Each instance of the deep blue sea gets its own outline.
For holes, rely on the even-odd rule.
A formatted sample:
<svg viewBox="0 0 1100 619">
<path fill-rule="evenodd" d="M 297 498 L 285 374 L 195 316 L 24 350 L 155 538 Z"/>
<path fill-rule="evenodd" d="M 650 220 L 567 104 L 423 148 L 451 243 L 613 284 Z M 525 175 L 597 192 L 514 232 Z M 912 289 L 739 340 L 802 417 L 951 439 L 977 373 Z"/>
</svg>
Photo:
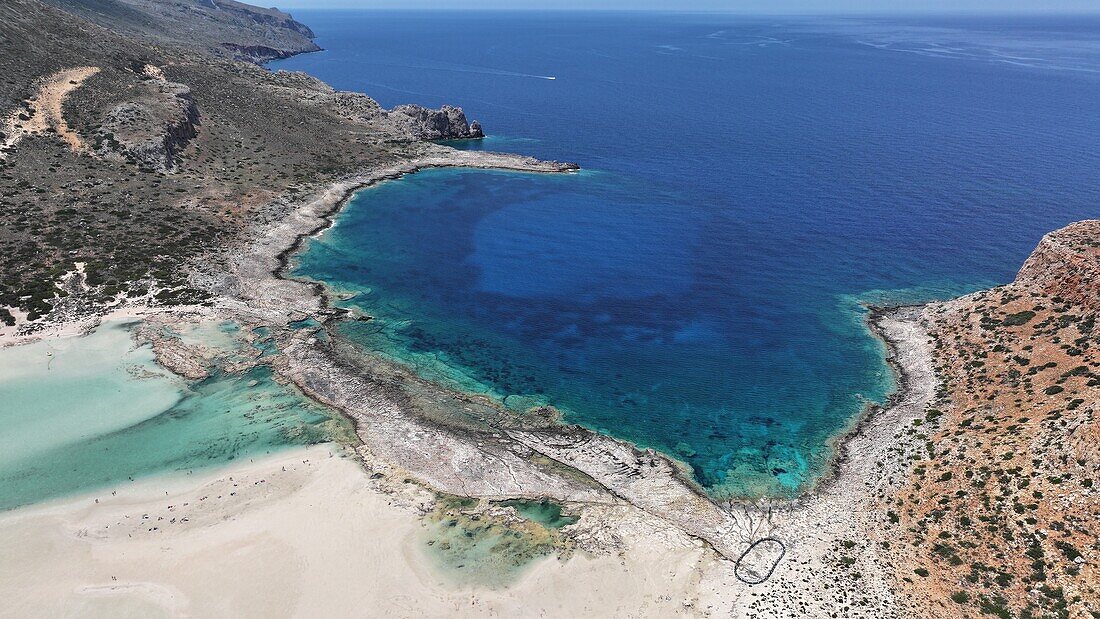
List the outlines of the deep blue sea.
<svg viewBox="0 0 1100 619">
<path fill-rule="evenodd" d="M 300 12 L 295 16 L 313 27 L 325 51 L 274 63 L 272 68 L 308 71 L 341 89 L 364 91 L 383 103 L 455 104 L 483 123 L 490 138 L 464 147 L 510 151 L 579 162 L 585 171 L 568 177 L 454 170 L 428 171 L 363 191 L 301 258 L 298 272 L 356 296 L 346 301 L 377 318 L 345 326 L 347 336 L 451 386 L 490 393 L 519 410 L 539 401 L 559 406 L 568 419 L 673 454 L 691 466 L 698 480 L 716 495 L 794 494 L 818 477 L 829 459 L 828 439 L 849 424 L 868 400 L 881 401 L 893 386 L 881 347 L 863 327 L 859 301 L 940 298 L 1009 280 L 1043 233 L 1075 220 L 1100 216 L 1100 18 L 754 18 L 720 15 L 561 13 Z"/>
</svg>

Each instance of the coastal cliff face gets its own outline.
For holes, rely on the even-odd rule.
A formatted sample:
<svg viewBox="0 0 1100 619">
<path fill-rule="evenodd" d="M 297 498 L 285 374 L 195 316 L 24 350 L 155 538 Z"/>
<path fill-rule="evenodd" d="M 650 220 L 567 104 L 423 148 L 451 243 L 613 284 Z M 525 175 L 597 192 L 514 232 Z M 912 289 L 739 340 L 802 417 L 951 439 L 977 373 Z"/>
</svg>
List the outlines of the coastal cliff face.
<svg viewBox="0 0 1100 619">
<path fill-rule="evenodd" d="M 321 49 L 313 41 L 314 33 L 306 26 L 285 13 L 273 8 L 262 8 L 228 0 L 43 0 L 62 10 L 113 31 L 157 43 L 172 43 L 191 48 L 200 48 L 209 53 L 257 63 Z"/>
<path fill-rule="evenodd" d="M 928 308 L 926 315 L 936 343 L 933 358 L 942 383 L 943 402 L 910 431 L 927 439 L 926 452 L 910 469 L 907 482 L 885 507 L 903 547 L 897 581 L 929 618 L 989 615 L 1009 617 L 1096 617 L 1100 609 L 1100 421 L 1100 331 L 1096 326 L 1100 277 L 1100 220 L 1079 222 L 1045 236 L 1012 283 Z"/>
<path fill-rule="evenodd" d="M 461 108 L 445 105 L 438 109 L 431 109 L 413 104 L 398 105 L 388 111 L 366 94 L 336 90 L 324 82 L 305 73 L 279 70 L 269 75 L 268 87 L 297 98 L 301 101 L 334 111 L 345 119 L 373 127 L 378 131 L 386 134 L 392 139 L 399 136 L 407 140 L 475 139 L 484 137 L 483 129 L 477 121 L 470 122 Z"/>
<path fill-rule="evenodd" d="M 1090 220 L 1075 223 L 1057 231 L 1045 235 L 1033 253 L 1024 264 L 1017 275 L 1016 283 L 1041 290 L 1047 295 L 1064 299 L 1069 303 L 1082 306 L 1092 311 L 1100 310 L 1100 221 Z"/>
</svg>

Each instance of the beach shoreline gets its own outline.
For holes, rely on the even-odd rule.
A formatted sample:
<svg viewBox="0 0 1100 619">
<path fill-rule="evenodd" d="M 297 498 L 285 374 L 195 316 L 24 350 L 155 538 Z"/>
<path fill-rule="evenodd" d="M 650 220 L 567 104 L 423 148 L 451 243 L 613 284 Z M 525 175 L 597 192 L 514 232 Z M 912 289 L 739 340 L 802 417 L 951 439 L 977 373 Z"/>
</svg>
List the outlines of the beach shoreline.
<svg viewBox="0 0 1100 619">
<path fill-rule="evenodd" d="M 925 413 L 926 406 L 934 400 L 938 379 L 931 364 L 931 342 L 924 325 L 925 306 L 909 306 L 876 310 L 867 317 L 875 333 L 887 344 L 891 366 L 899 378 L 897 390 L 884 406 L 864 416 L 839 444 L 833 473 L 812 491 L 794 502 L 775 506 L 764 515 L 768 522 L 759 535 L 780 538 L 787 546 L 783 560 L 769 580 L 750 589 L 748 599 L 738 606 L 746 617 L 756 612 L 765 617 L 827 616 L 831 609 L 851 606 L 849 616 L 886 617 L 912 617 L 912 602 L 897 594 L 893 579 L 898 550 L 888 546 L 891 535 L 883 499 L 903 481 L 908 465 L 906 458 L 920 444 L 902 430 Z M 876 603 L 859 608 L 861 598 Z"/>
<path fill-rule="evenodd" d="M 827 443 L 832 453 L 824 472 L 797 497 L 791 500 L 792 504 L 798 504 L 801 500 L 830 490 L 830 486 L 837 482 L 848 458 L 847 445 L 869 429 L 875 417 L 889 410 L 905 399 L 913 388 L 910 384 L 911 368 L 898 361 L 899 351 L 913 343 L 898 339 L 881 323 L 900 313 L 919 314 L 932 303 L 916 304 L 882 305 L 862 304 L 867 312 L 862 321 L 869 334 L 884 347 L 884 362 L 894 378 L 894 386 L 882 403 L 867 402 L 859 413 L 853 416 L 845 426 L 828 439 Z"/>
<path fill-rule="evenodd" d="M 77 613 L 82 616 L 245 616 L 348 616 L 368 610 L 394 616 L 534 616 L 540 612 L 553 616 L 667 616 L 681 608 L 681 592 L 690 586 L 693 565 L 705 559 L 701 548 L 660 541 L 624 557 L 576 555 L 562 561 L 550 555 L 536 561 L 505 589 L 469 587 L 440 572 L 430 555 L 429 534 L 420 521 L 435 500 L 433 494 L 417 485 L 371 480 L 355 456 L 331 445 L 298 448 L 215 470 L 146 479 L 118 487 L 117 494 L 105 489 L 0 513 L 0 538 L 11 551 L 0 569 L 0 589 L 11 602 L 1 616 Z"/>
<path fill-rule="evenodd" d="M 837 480 L 794 505 L 737 505 L 730 510 L 733 516 L 725 536 L 739 541 L 729 547 L 741 548 L 744 540 L 768 536 L 784 540 L 786 556 L 777 564 L 770 580 L 750 587 L 736 581 L 736 565 L 704 538 L 677 525 L 676 521 L 617 498 L 564 502 L 581 520 L 567 528 L 568 534 L 579 541 L 577 558 L 561 561 L 548 559 L 529 567 L 519 581 L 497 592 L 482 589 L 458 590 L 452 599 L 495 599 L 494 604 L 511 604 L 529 594 L 526 583 L 553 577 L 562 586 L 583 587 L 593 564 L 609 570 L 603 577 L 618 586 L 637 586 L 643 563 L 674 556 L 676 568 L 665 566 L 675 584 L 658 604 L 637 616 L 661 616 L 671 612 L 703 616 L 727 610 L 735 616 L 750 616 L 765 607 L 776 616 L 800 616 L 793 611 L 809 600 L 826 600 L 829 593 L 799 580 L 805 577 L 805 564 L 814 565 L 823 579 L 839 578 L 827 557 L 834 550 L 831 541 L 848 538 L 867 524 L 852 506 L 867 505 L 867 445 L 883 451 L 894 443 L 890 434 L 904 420 L 890 408 L 866 421 L 865 431 L 853 436 L 848 444 L 855 453 L 841 462 Z M 343 490 L 328 489 L 332 507 L 362 504 L 365 494 L 390 501 L 403 496 L 399 519 L 415 529 L 436 497 L 431 484 L 409 483 L 406 471 L 361 448 L 344 460 L 355 466 L 339 475 Z M 161 575 L 169 585 L 134 581 L 124 585 L 88 582 L 74 589 L 79 599 L 91 595 L 97 600 L 140 600 L 142 604 L 178 599 L 182 590 L 198 585 L 178 581 L 175 576 Z M 0 513 L 0 532 L 16 521 L 39 527 L 50 510 L 87 510 L 94 497 L 107 495 L 108 488 Z M 245 500 L 225 523 L 246 519 L 252 536 L 271 510 L 300 509 L 292 493 L 273 498 L 269 508 Z M 912 368 L 912 350 L 920 331 L 906 330 L 911 323 L 885 312 L 883 328 L 894 342 L 902 367 Z M 386 563 L 388 570 L 412 570 L 421 576 L 406 582 L 411 597 L 433 588 L 422 579 L 440 578 L 435 568 L 403 550 L 396 566 Z M 188 547 L 223 541 L 232 525 L 207 523 L 189 537 Z M 147 495 L 147 505 L 162 501 L 160 486 L 195 485 L 185 475 L 142 479 L 137 485 L 158 488 Z M 239 480 L 257 464 L 240 462 L 201 473 L 191 480 L 229 477 Z M 122 548 L 123 541 L 82 540 L 76 543 L 102 548 L 87 569 L 94 577 L 103 556 Z M 311 450 L 340 450 L 335 446 L 326 445 L 291 449 L 271 457 L 272 461 L 292 460 Z M 334 598 L 330 603 L 342 606 L 360 598 L 351 594 Z M 406 606 L 406 612 L 436 606 L 433 597 L 421 605 Z M 540 609 L 553 609 L 549 601 L 528 602 Z M 481 614 L 475 607 L 466 612 L 456 607 L 458 614 Z M 338 566 L 342 560 L 333 555 L 326 562 Z M 626 559 L 629 570 L 612 569 Z M 588 605 L 584 610 L 595 612 L 601 607 Z M 244 569 L 260 569 L 246 561 Z M 161 586 L 173 593 L 166 598 Z M 10 575 L 0 582 L 13 582 Z M 549 614 L 563 617 L 564 611 Z"/>
</svg>

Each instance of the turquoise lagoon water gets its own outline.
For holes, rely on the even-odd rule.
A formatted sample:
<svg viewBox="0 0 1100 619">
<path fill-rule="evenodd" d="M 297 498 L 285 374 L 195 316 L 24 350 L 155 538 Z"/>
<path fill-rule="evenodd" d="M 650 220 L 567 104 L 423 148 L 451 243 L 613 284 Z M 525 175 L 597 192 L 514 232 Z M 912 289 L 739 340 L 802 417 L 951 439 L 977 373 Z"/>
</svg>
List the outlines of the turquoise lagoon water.
<svg viewBox="0 0 1100 619">
<path fill-rule="evenodd" d="M 501 501 L 500 505 L 514 508 L 520 516 L 549 528 L 561 528 L 578 522 L 578 517 L 563 514 L 563 510 L 561 505 L 548 500 L 537 501 L 521 499 Z"/>
<path fill-rule="evenodd" d="M 5 429 L 0 435 L 0 511 L 80 491 L 119 486 L 133 478 L 159 473 L 190 471 L 288 447 L 325 440 L 330 417 L 298 393 L 273 381 L 269 370 L 262 366 L 236 376 L 217 370 L 210 378 L 196 382 L 185 381 L 156 366 L 150 347 L 133 347 L 130 335 L 133 322 L 109 321 L 85 337 L 44 340 L 25 346 L 0 349 L 0 421 Z M 206 325 L 181 334 L 186 340 L 228 350 L 240 345 L 233 337 L 235 325 Z"/>
<path fill-rule="evenodd" d="M 721 15 L 525 13 L 300 12 L 326 50 L 274 63 L 275 68 L 305 70 L 341 88 L 367 92 L 387 106 L 405 102 L 461 105 L 493 135 L 466 148 L 494 148 L 580 162 L 586 171 L 563 177 L 439 169 L 362 191 L 300 258 L 298 273 L 357 295 L 346 301 L 377 319 L 343 325 L 344 335 L 450 385 L 494 394 L 518 410 L 540 400 L 562 408 L 569 420 L 676 454 L 715 495 L 794 494 L 818 477 L 829 457 L 828 439 L 848 425 L 867 400 L 881 400 L 892 386 L 881 348 L 862 327 L 858 301 L 942 297 L 1009 280 L 1044 232 L 1100 213 L 1100 18 L 779 19 Z"/>
</svg>

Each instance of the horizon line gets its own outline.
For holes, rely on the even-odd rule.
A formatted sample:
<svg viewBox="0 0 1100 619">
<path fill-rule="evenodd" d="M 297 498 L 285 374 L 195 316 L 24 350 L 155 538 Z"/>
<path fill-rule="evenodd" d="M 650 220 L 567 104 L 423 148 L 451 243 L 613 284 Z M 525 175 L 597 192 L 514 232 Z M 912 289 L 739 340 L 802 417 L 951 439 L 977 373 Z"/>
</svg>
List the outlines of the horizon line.
<svg viewBox="0 0 1100 619">
<path fill-rule="evenodd" d="M 823 16 L 848 17 L 925 16 L 1016 16 L 1020 15 L 1037 16 L 1100 16 L 1100 5 L 1095 9 L 1034 9 L 1030 8 L 989 10 L 983 9 L 943 9 L 888 11 L 855 11 L 833 10 L 811 11 L 799 10 L 772 12 L 730 9 L 673 9 L 636 7 L 630 8 L 526 7 L 414 7 L 379 6 L 350 7 L 344 6 L 317 6 L 301 4 L 279 4 L 270 7 L 281 10 L 334 11 L 436 12 L 440 13 L 487 12 L 530 13 L 540 12 L 561 13 L 640 13 L 673 14 L 737 15 L 755 17 L 819 17 Z"/>
</svg>

